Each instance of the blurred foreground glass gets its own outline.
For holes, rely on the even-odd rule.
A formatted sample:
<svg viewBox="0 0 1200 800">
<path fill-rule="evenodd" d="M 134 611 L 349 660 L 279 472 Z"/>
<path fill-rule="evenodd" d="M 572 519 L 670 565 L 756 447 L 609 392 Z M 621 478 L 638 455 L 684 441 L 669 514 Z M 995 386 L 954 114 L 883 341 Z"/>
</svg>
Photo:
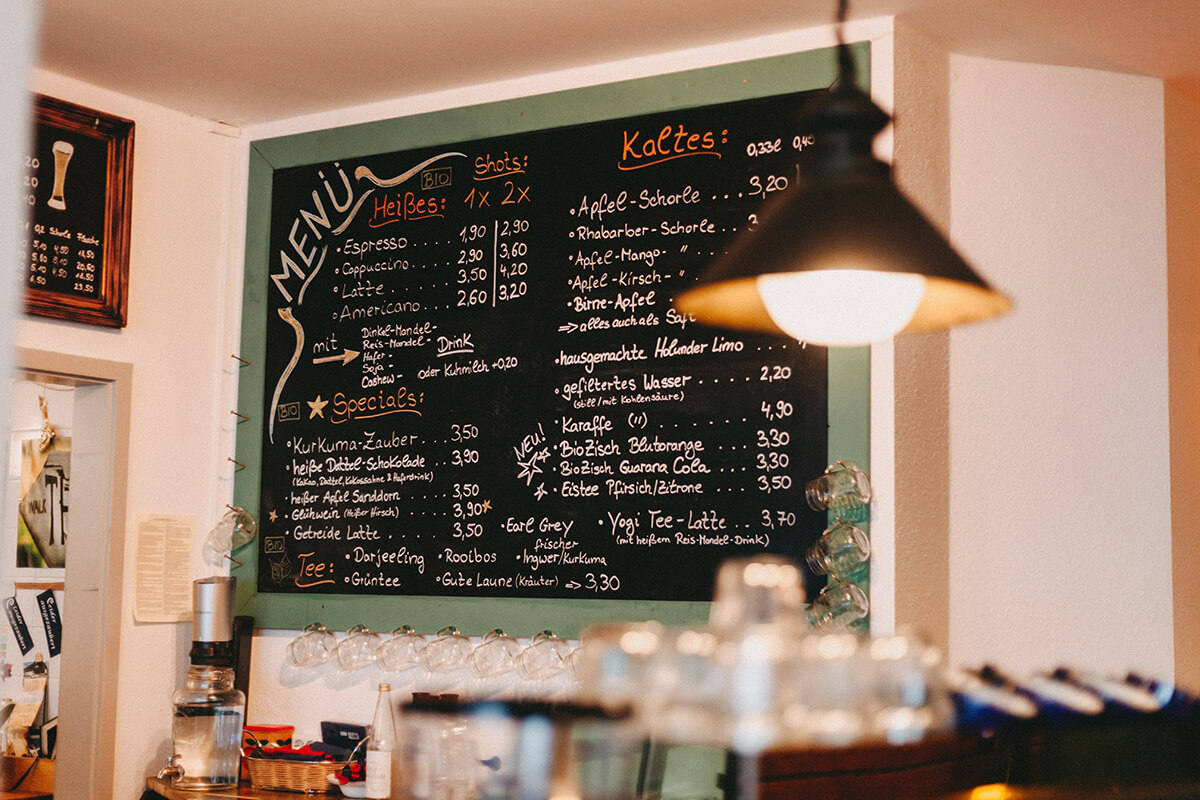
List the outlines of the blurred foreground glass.
<svg viewBox="0 0 1200 800">
<path fill-rule="evenodd" d="M 955 713 L 938 652 L 917 637 L 905 634 L 876 638 L 846 632 L 808 635 L 800 644 L 790 670 L 789 692 L 785 700 L 785 725 L 789 744 L 839 747 L 871 742 L 885 742 L 892 745 L 907 744 L 950 731 L 955 723 Z"/>
<path fill-rule="evenodd" d="M 713 631 L 698 626 L 666 630 L 663 635 L 661 647 L 652 661 L 643 700 L 643 716 L 649 735 L 655 739 L 722 748 L 728 739 L 728 720 L 724 710 L 726 705 L 726 674 L 716 656 L 720 640 Z"/>
<path fill-rule="evenodd" d="M 716 579 L 709 620 L 710 627 L 719 634 L 731 633 L 749 625 L 777 623 L 787 625 L 797 624 L 802 618 L 804 595 L 801 570 L 795 563 L 783 557 L 768 554 L 753 557 L 729 559 L 721 564 Z"/>
<path fill-rule="evenodd" d="M 799 643 L 797 655 L 791 666 L 788 694 L 784 699 L 784 722 L 787 739 L 796 744 L 812 743 L 833 747 L 848 746 L 866 739 L 872 691 L 865 659 L 860 658 L 860 651 L 866 643 L 865 637 L 850 633 L 826 633 L 807 637 Z"/>
<path fill-rule="evenodd" d="M 806 560 L 809 567 L 815 574 L 822 575 L 844 576 L 853 572 L 869 559 L 871 549 L 869 539 L 864 531 L 856 526 L 838 519 L 835 524 L 826 529 L 822 535 L 807 551 Z"/>
<path fill-rule="evenodd" d="M 797 642 L 804 640 L 798 625 L 775 623 L 746 626 L 735 632 L 721 635 L 716 657 L 725 683 L 721 708 L 726 720 L 727 739 L 723 747 L 743 755 L 755 755 L 779 743 L 782 739 L 782 699 L 786 691 L 787 668 L 793 656 Z"/>
<path fill-rule="evenodd" d="M 355 625 L 347 631 L 347 636 L 338 645 L 335 652 L 340 667 L 345 670 L 352 671 L 363 669 L 376 663 L 378 652 L 382 644 L 382 640 L 377 633 L 371 632 L 366 625 Z"/>
<path fill-rule="evenodd" d="M 445 718 L 440 727 L 437 744 L 437 755 L 433 777 L 433 797 L 437 800 L 471 800 L 475 797 L 479 765 L 473 738 L 464 718 L 456 714 Z"/>
<path fill-rule="evenodd" d="M 890 637 L 880 637 L 870 640 L 868 651 L 871 663 L 875 705 L 870 727 L 870 735 L 894 745 L 908 744 L 938 733 L 949 732 L 955 723 L 955 712 L 938 651 L 916 636 L 902 634 Z"/>
<path fill-rule="evenodd" d="M 645 697 L 652 660 L 659 650 L 664 632 L 663 626 L 654 622 L 633 622 L 629 623 L 602 623 L 589 626 L 582 632 L 580 648 L 572 658 L 580 682 L 579 695 L 582 701 L 610 708 L 619 708 L 638 705 Z"/>
<path fill-rule="evenodd" d="M 400 671 L 417 666 L 420 662 L 420 653 L 426 644 L 426 638 L 414 630 L 411 626 L 404 625 L 393 630 L 390 638 L 381 645 L 378 654 L 378 660 L 381 667 L 389 671 Z"/>
<path fill-rule="evenodd" d="M 322 665 L 331 659 L 337 644 L 336 637 L 319 622 L 314 622 L 305 627 L 301 635 L 289 643 L 287 650 L 289 659 L 296 667 L 309 667 Z"/>
<path fill-rule="evenodd" d="M 867 616 L 869 609 L 869 603 L 866 593 L 854 583 L 835 578 L 821 590 L 807 610 L 809 624 L 815 629 L 825 631 L 834 631 L 843 629 L 852 623 Z"/>
<path fill-rule="evenodd" d="M 555 798 L 581 800 L 632 800 L 635 796 L 643 741 L 639 729 L 629 724 L 628 715 L 605 712 L 591 706 L 529 702 L 489 701 L 445 706 L 424 706 L 415 702 L 402 710 L 401 723 L 405 730 L 402 767 L 407 777 L 409 800 L 467 800 L 471 798 L 511 798 L 515 800 Z"/>
<path fill-rule="evenodd" d="M 868 477 L 861 469 L 851 462 L 838 461 L 826 469 L 822 476 L 807 483 L 805 493 L 807 503 L 813 510 L 846 510 L 866 506 L 871 501 L 872 491 Z"/>
<path fill-rule="evenodd" d="M 766 554 L 752 557 L 731 559 L 722 563 L 717 575 L 708 626 L 717 639 L 713 660 L 718 673 L 710 677 L 723 683 L 721 691 L 712 699 L 709 724 L 717 745 L 744 755 L 754 755 L 778 742 L 781 729 L 779 695 L 782 679 L 781 670 L 796 639 L 805 633 L 802 574 L 798 565 L 783 556 Z M 685 638 L 676 638 L 676 645 L 684 645 Z"/>
</svg>

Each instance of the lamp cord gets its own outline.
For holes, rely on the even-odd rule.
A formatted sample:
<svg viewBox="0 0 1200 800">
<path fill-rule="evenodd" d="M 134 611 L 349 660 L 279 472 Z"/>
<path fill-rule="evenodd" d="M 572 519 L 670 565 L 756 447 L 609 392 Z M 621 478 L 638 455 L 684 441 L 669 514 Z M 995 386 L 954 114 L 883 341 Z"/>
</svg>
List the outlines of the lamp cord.
<svg viewBox="0 0 1200 800">
<path fill-rule="evenodd" d="M 848 0 L 838 0 L 836 23 L 837 57 L 839 72 L 835 84 L 846 86 L 853 86 L 855 82 L 855 65 L 849 49 L 844 38 L 844 26 L 848 13 Z"/>
</svg>

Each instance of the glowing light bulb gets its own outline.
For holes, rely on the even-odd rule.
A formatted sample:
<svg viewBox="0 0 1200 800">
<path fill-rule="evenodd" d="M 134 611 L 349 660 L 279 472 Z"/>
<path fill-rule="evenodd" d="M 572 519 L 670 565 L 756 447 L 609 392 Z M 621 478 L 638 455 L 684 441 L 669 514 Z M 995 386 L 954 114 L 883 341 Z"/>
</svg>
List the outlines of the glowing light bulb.
<svg viewBox="0 0 1200 800">
<path fill-rule="evenodd" d="M 913 317 L 925 291 L 925 279 L 919 275 L 887 273 L 849 269 L 837 269 L 797 273 L 768 274 L 756 277 L 757 287 L 763 303 L 772 319 L 781 330 L 801 341 L 822 345 L 857 346 L 888 339 L 903 329 Z"/>
</svg>

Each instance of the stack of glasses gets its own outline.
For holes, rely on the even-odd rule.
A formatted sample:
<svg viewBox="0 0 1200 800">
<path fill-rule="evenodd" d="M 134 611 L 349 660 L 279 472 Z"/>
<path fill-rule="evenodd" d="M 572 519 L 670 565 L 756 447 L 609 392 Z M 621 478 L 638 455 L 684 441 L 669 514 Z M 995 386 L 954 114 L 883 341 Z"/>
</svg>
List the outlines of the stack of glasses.
<svg viewBox="0 0 1200 800">
<path fill-rule="evenodd" d="M 800 567 L 777 555 L 727 561 L 719 572 L 708 626 L 669 628 L 652 622 L 598 625 L 585 629 L 576 659 L 581 701 L 612 706 L 631 706 L 650 737 L 661 741 L 705 745 L 748 755 L 789 746 L 844 746 L 871 743 L 907 744 L 954 728 L 954 710 L 936 651 L 912 635 L 870 638 L 854 634 L 813 632 L 804 606 Z"/>
<path fill-rule="evenodd" d="M 848 519 L 851 514 L 860 514 L 869 505 L 872 494 L 868 476 L 853 463 L 839 461 L 826 469 L 823 475 L 806 484 L 806 501 L 812 509 L 834 513 L 834 522 L 808 550 L 806 556 L 807 565 L 815 574 L 828 576 L 831 580 L 813 600 L 808 611 L 808 621 L 817 630 L 830 631 L 840 630 L 867 616 L 869 605 L 866 592 L 859 586 L 856 577 L 865 570 L 871 551 L 870 542 L 866 533 Z"/>
</svg>

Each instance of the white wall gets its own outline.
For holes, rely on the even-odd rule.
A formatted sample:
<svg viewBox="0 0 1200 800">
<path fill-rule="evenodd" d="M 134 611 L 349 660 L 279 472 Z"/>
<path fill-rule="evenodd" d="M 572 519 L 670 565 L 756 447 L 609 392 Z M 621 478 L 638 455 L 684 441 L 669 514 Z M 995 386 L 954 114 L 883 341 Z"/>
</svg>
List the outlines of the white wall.
<svg viewBox="0 0 1200 800">
<path fill-rule="evenodd" d="M 963 665 L 989 660 L 1019 672 L 1065 664 L 1116 672 L 1134 668 L 1165 678 L 1173 674 L 1170 460 L 1168 442 L 1167 286 L 1164 181 L 1163 86 L 1157 80 L 1099 72 L 953 56 L 951 62 L 952 235 L 959 247 L 1001 288 L 1015 298 L 1015 312 L 1002 319 L 951 333 L 951 657 Z"/>
<path fill-rule="evenodd" d="M 230 196 L 238 190 L 232 175 L 237 158 L 237 140 L 213 131 L 210 123 L 52 74 L 34 73 L 34 90 L 135 121 L 130 278 L 128 327 L 115 330 L 22 316 L 16 326 L 17 345 L 134 364 L 126 535 L 118 713 L 120 771 L 112 777 L 113 797 L 138 797 L 146 775 L 162 766 L 169 754 L 171 693 L 183 683 L 190 624 L 141 624 L 133 622 L 134 515 L 159 512 L 195 515 L 200 540 L 224 510 L 232 450 L 230 434 L 231 345 L 238 322 L 230 296 L 231 277 L 240 274 L 240 260 L 229 259 Z M 194 562 L 196 577 L 211 574 L 197 549 Z M 70 641 L 64 643 L 64 659 L 70 656 Z"/>
<path fill-rule="evenodd" d="M 872 630 L 883 634 L 879 610 L 885 585 L 879 576 L 891 564 L 895 613 L 893 623 L 916 630 L 944 652 L 949 646 L 949 498 L 945 482 L 927 478 L 932 474 L 949 475 L 949 332 L 942 331 L 897 337 L 891 344 L 892 375 L 881 375 L 878 346 L 872 348 L 872 451 L 891 449 L 894 455 L 894 483 L 881 500 L 873 501 L 873 515 L 890 501 L 895 521 L 891 541 L 874 531 L 871 562 Z M 946 233 L 950 219 L 950 130 L 949 51 L 915 27 L 897 19 L 894 51 L 895 93 L 894 180 L 935 226 Z M 894 441 L 882 442 L 887 421 L 894 427 Z M 878 466 L 872 457 L 872 480 L 877 483 Z"/>
</svg>

